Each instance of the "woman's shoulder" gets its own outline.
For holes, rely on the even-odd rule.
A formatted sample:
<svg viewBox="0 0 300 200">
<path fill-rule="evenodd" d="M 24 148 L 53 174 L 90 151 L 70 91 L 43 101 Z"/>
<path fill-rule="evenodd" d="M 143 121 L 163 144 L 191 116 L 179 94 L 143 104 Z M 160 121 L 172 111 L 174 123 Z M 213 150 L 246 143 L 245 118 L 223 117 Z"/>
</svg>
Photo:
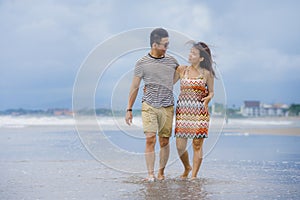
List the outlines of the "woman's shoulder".
<svg viewBox="0 0 300 200">
<path fill-rule="evenodd" d="M 213 73 L 207 69 L 204 69 L 203 71 L 205 76 L 208 77 L 214 77 Z"/>
<path fill-rule="evenodd" d="M 215 75 L 212 73 L 214 72 L 212 72 L 207 69 L 203 69 L 202 73 L 204 78 L 205 78 L 206 82 L 210 80 L 215 78 Z"/>
</svg>

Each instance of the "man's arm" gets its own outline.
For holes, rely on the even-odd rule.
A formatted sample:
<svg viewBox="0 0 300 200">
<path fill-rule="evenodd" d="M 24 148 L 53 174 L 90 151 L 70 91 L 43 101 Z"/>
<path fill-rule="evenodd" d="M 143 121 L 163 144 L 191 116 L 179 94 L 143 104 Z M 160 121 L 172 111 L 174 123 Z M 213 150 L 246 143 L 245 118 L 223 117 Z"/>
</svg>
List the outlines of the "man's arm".
<svg viewBox="0 0 300 200">
<path fill-rule="evenodd" d="M 180 73 L 179 75 L 178 70 L 176 70 L 174 74 L 173 83 L 173 84 L 177 84 L 176 83 L 180 78 Z"/>
<path fill-rule="evenodd" d="M 127 110 L 132 108 L 137 96 L 141 79 L 140 77 L 134 76 L 130 89 L 128 100 L 128 103 Z M 132 124 L 132 120 L 133 116 L 132 115 L 132 111 L 126 111 L 126 115 L 125 119 L 127 124 L 130 125 Z"/>
</svg>

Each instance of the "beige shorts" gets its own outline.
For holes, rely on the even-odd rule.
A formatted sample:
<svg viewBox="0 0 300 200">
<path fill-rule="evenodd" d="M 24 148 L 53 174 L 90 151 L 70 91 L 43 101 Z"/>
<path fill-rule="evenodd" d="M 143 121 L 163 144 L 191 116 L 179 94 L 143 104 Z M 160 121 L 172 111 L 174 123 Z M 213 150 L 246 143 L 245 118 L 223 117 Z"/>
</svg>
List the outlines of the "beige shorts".
<svg viewBox="0 0 300 200">
<path fill-rule="evenodd" d="M 159 136 L 164 137 L 171 137 L 172 132 L 172 128 L 174 112 L 174 106 L 155 108 L 151 106 L 144 102 L 142 104 L 142 118 L 144 133 L 148 133 L 150 132 L 155 133 L 157 132 Z"/>
</svg>

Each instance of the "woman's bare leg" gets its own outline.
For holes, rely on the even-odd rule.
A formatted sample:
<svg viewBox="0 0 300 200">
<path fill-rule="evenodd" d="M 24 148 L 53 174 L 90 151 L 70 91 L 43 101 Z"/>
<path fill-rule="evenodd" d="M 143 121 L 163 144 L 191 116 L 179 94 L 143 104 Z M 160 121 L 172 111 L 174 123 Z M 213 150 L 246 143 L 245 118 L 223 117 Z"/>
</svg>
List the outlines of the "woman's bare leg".
<svg viewBox="0 0 300 200">
<path fill-rule="evenodd" d="M 204 139 L 203 138 L 195 139 L 197 138 L 193 139 L 193 149 L 194 153 L 193 158 L 193 162 L 192 177 L 190 178 L 194 179 L 196 178 L 202 162 L 203 158 L 203 149 L 202 151 L 203 143 Z"/>
<path fill-rule="evenodd" d="M 186 149 L 187 143 L 187 139 L 185 138 L 176 138 L 176 145 L 178 154 L 184 166 L 184 171 L 180 178 L 182 178 L 184 179 L 188 177 L 188 175 L 192 168 L 191 167 L 189 162 L 189 158 L 188 153 Z"/>
</svg>

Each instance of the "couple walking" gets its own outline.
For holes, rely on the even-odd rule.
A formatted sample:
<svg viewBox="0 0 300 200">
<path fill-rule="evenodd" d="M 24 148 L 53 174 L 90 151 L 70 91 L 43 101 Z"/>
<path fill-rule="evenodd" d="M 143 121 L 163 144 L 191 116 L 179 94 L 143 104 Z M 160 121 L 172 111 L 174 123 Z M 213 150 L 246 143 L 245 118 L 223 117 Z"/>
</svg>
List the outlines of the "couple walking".
<svg viewBox="0 0 300 200">
<path fill-rule="evenodd" d="M 125 121 L 129 126 L 132 122 L 132 108 L 137 96 L 141 80 L 143 80 L 145 85 L 143 90 L 142 105 L 142 116 L 143 128 L 146 138 L 145 156 L 148 173 L 147 181 L 155 181 L 154 170 L 156 135 L 157 133 L 160 147 L 159 157 L 160 156 L 157 180 L 164 180 L 164 172 L 169 156 L 169 139 L 172 134 L 172 128 L 174 112 L 174 108 L 173 85 L 180 79 L 180 92 L 176 108 L 175 136 L 178 154 L 184 166 L 184 171 L 181 176 L 182 179 L 188 178 L 190 171 L 192 171 L 191 179 L 196 178 L 202 161 L 203 155 L 202 149 L 204 138 L 208 137 L 209 118 L 208 105 L 214 94 L 214 81 L 215 73 L 212 66 L 212 59 L 209 47 L 204 42 L 193 43 L 188 58 L 190 66 L 180 66 L 176 59 L 166 53 L 169 43 L 169 38 L 168 33 L 165 29 L 157 28 L 152 31 L 150 35 L 150 41 L 151 49 L 149 53 L 137 61 L 134 72 L 134 76 L 131 84 Z M 191 167 L 188 154 L 186 149 L 188 138 L 193 139 L 193 163 Z"/>
</svg>

